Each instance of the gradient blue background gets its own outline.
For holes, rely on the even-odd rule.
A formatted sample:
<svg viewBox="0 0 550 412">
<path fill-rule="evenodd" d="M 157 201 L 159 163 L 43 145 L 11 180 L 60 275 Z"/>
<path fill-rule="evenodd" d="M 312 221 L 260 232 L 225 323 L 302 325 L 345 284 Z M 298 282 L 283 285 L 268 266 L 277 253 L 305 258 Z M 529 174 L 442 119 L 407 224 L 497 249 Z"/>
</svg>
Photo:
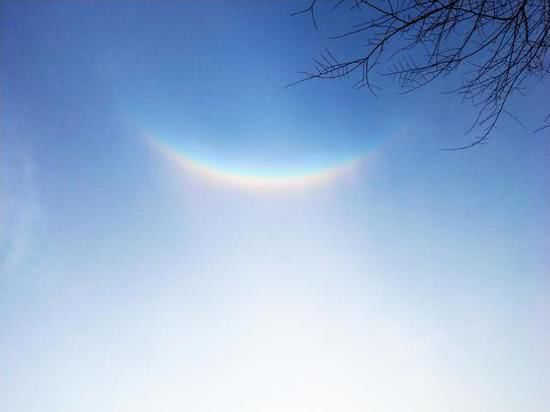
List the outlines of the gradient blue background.
<svg viewBox="0 0 550 412">
<path fill-rule="evenodd" d="M 13 411 L 340 410 L 410 411 L 547 411 L 550 401 L 549 171 L 550 147 L 547 133 L 531 134 L 509 119 L 502 120 L 488 144 L 463 152 L 443 152 L 439 148 L 468 144 L 473 136 L 463 136 L 476 112 L 457 97 L 442 94 L 457 79 L 446 79 L 416 93 L 401 96 L 390 79 L 379 79 L 383 88 L 378 99 L 347 81 L 309 82 L 286 89 L 327 45 L 343 55 L 354 55 L 356 42 L 334 43 L 326 39 L 352 23 L 353 14 L 319 13 L 320 31 L 315 31 L 308 16 L 288 16 L 304 6 L 299 2 L 2 1 L 0 13 L 0 410 Z M 144 142 L 148 133 L 198 161 L 230 171 L 245 171 L 272 176 L 331 167 L 368 153 L 367 164 L 353 175 L 321 187 L 281 193 L 258 193 L 230 187 L 214 187 L 175 170 Z M 510 110 L 532 130 L 541 124 L 548 109 L 548 85 L 539 83 L 511 101 Z"/>
</svg>

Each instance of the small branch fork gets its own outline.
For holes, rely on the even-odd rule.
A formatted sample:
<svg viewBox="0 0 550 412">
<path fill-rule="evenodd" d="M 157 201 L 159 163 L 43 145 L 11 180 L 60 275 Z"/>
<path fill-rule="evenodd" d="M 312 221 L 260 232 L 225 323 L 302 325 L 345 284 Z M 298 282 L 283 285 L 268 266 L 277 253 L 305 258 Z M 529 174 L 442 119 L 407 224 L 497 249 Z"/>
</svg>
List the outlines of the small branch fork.
<svg viewBox="0 0 550 412">
<path fill-rule="evenodd" d="M 443 150 L 457 150 L 466 149 L 484 143 L 503 115 L 508 113 L 505 106 L 512 94 L 522 91 L 526 79 L 534 77 L 542 82 L 550 73 L 550 60 L 547 55 L 550 44 L 550 0 L 349 0 L 351 8 L 362 8 L 368 11 L 369 19 L 338 35 L 332 39 L 364 35 L 368 41 L 368 51 L 361 56 L 347 60 L 339 60 L 327 49 L 316 59 L 314 71 L 301 73 L 304 77 L 291 85 L 312 79 L 325 79 L 348 78 L 353 74 L 358 73 L 357 87 L 367 87 L 373 94 L 376 87 L 370 82 L 373 69 L 381 65 L 391 68 L 381 74 L 396 77 L 405 93 L 413 91 L 461 68 L 463 74 L 461 86 L 451 91 L 460 94 L 464 100 L 470 100 L 478 111 L 470 131 L 477 129 L 481 131 L 471 144 Z M 310 14 L 316 29 L 315 11 L 319 1 L 313 0 L 308 7 L 292 15 Z M 339 0 L 334 2 L 335 9 L 348 1 Z M 548 117 L 544 125 L 536 131 L 550 127 Z"/>
</svg>

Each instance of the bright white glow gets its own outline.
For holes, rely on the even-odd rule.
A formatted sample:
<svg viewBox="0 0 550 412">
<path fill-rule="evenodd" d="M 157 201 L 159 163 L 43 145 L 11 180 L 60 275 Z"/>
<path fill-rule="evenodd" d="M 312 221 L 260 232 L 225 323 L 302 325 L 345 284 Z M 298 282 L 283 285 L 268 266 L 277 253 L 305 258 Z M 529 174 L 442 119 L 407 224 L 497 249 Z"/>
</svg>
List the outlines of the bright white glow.
<svg viewBox="0 0 550 412">
<path fill-rule="evenodd" d="M 172 322 L 169 333 L 159 336 L 155 346 L 158 351 L 154 369 L 147 372 L 146 381 L 127 391 L 133 395 L 120 405 L 123 410 L 144 411 L 158 410 L 169 412 L 183 410 L 241 412 L 315 412 L 344 410 L 348 412 L 371 410 L 382 412 L 407 411 L 437 411 L 449 403 L 448 378 L 433 367 L 436 362 L 429 339 L 394 321 L 373 315 L 373 308 L 353 305 L 325 305 L 315 299 L 296 301 L 292 299 L 306 290 L 287 292 L 280 289 L 270 295 L 263 293 L 247 299 L 242 297 L 221 306 L 207 318 L 200 318 L 200 330 L 192 335 Z"/>
</svg>

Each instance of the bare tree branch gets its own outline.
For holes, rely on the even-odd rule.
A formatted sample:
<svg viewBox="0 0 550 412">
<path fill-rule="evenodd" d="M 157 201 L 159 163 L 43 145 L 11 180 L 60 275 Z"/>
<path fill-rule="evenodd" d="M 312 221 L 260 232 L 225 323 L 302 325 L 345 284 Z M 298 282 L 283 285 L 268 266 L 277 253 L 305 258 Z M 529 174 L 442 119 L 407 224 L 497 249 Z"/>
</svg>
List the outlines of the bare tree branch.
<svg viewBox="0 0 550 412">
<path fill-rule="evenodd" d="M 457 93 L 474 105 L 478 112 L 470 131 L 478 130 L 479 134 L 470 144 L 446 150 L 457 150 L 472 147 L 485 142 L 503 115 L 510 114 L 506 109 L 509 98 L 515 93 L 521 92 L 527 79 L 534 78 L 544 79 L 550 75 L 550 61 L 548 54 L 550 43 L 550 0 L 349 0 L 352 8 L 360 8 L 367 11 L 368 19 L 356 25 L 350 30 L 332 37 L 338 39 L 364 35 L 368 42 L 367 51 L 360 56 L 346 60 L 337 60 L 327 48 L 315 62 L 314 72 L 302 73 L 304 77 L 293 84 L 312 79 L 336 79 L 358 74 L 357 86 L 365 86 L 373 93 L 376 88 L 370 79 L 374 69 L 380 66 L 384 68 L 381 74 L 395 77 L 405 93 L 424 87 L 438 78 L 459 70 L 462 74 L 462 84 L 451 92 Z M 310 13 L 317 28 L 314 12 L 319 6 L 316 0 L 312 0 L 307 8 L 294 14 Z M 334 0 L 334 8 L 341 6 L 347 0 Z M 543 125 L 538 131 L 548 127 L 548 117 Z"/>
</svg>

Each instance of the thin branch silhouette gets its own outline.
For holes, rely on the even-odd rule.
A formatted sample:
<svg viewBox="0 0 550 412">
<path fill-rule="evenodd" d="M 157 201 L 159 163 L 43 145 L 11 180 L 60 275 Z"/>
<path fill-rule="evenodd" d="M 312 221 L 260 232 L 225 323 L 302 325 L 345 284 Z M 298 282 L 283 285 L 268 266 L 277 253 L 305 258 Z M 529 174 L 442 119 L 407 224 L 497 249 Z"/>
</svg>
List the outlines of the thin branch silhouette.
<svg viewBox="0 0 550 412">
<path fill-rule="evenodd" d="M 290 85 L 313 79 L 331 79 L 357 77 L 356 87 L 366 87 L 373 93 L 376 88 L 371 78 L 377 68 L 382 67 L 384 71 L 375 73 L 396 78 L 405 93 L 414 91 L 431 83 L 435 80 L 460 70 L 462 81 L 452 92 L 471 102 L 478 111 L 469 133 L 477 129 L 478 134 L 470 144 L 444 150 L 459 150 L 469 148 L 485 142 L 503 115 L 508 114 L 521 124 L 519 120 L 508 112 L 507 103 L 513 94 L 522 92 L 526 81 L 531 78 L 545 79 L 550 73 L 550 59 L 547 54 L 550 44 L 550 0 L 334 0 L 334 9 L 349 2 L 351 7 L 368 11 L 368 19 L 331 38 L 336 40 L 356 36 L 365 36 L 368 41 L 368 50 L 358 57 L 339 61 L 327 48 L 314 63 L 314 71 L 302 73 L 303 77 Z M 308 7 L 293 14 L 311 14 L 315 28 L 319 28 L 314 13 L 319 4 L 317 0 L 312 0 Z M 538 132 L 549 127 L 548 118 Z"/>
</svg>

